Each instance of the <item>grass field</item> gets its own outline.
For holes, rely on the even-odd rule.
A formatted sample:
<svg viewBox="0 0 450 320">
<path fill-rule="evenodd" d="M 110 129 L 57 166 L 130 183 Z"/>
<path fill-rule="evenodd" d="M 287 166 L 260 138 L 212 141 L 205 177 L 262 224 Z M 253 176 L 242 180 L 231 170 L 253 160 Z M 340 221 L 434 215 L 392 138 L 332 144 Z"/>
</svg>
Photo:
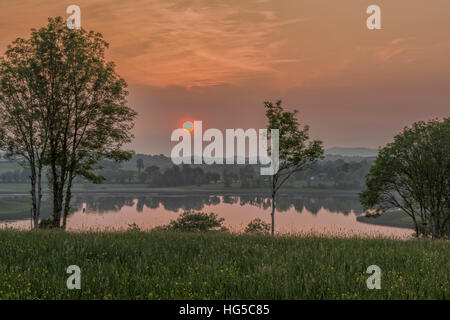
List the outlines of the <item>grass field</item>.
<svg viewBox="0 0 450 320">
<path fill-rule="evenodd" d="M 215 233 L 187 234 L 160 232 L 145 233 L 139 232 L 107 233 L 67 233 L 51 231 L 25 232 L 7 230 L 0 232 L 0 299 L 450 299 L 450 251 L 448 242 L 427 240 L 343 239 L 308 237 L 304 238 L 237 235 Z M 369 290 L 366 285 L 366 267 L 376 264 L 382 269 L 381 290 Z M 81 269 L 81 290 L 67 290 L 66 285 L 68 265 L 78 265 Z"/>
</svg>

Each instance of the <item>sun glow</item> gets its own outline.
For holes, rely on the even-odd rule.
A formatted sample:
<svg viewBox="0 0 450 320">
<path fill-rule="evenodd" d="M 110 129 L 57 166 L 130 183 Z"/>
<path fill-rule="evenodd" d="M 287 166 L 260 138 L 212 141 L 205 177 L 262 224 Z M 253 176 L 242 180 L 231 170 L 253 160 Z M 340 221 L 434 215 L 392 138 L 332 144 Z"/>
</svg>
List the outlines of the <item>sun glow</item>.
<svg viewBox="0 0 450 320">
<path fill-rule="evenodd" d="M 189 121 L 185 121 L 183 124 L 183 129 L 189 132 L 192 132 L 194 128 L 194 126 L 193 122 Z"/>
</svg>

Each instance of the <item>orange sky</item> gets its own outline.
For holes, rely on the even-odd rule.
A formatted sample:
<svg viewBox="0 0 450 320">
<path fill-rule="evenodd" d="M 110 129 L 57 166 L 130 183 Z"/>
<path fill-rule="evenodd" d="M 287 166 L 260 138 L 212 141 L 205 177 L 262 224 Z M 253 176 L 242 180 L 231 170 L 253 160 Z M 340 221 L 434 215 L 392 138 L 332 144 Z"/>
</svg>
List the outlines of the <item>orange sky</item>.
<svg viewBox="0 0 450 320">
<path fill-rule="evenodd" d="M 15 38 L 27 36 L 30 28 L 43 26 L 50 15 L 67 17 L 66 8 L 72 4 L 80 5 L 82 14 L 81 23 L 84 28 L 101 32 L 111 46 L 107 57 L 116 62 L 118 71 L 130 85 L 129 104 L 140 113 L 136 122 L 134 147 L 138 152 L 170 154 L 170 133 L 186 119 L 203 120 L 203 127 L 230 128 L 264 128 L 263 100 L 282 99 L 287 107 L 299 109 L 301 121 L 310 124 L 313 138 L 323 139 L 326 146 L 356 146 L 377 147 L 386 143 L 403 127 L 415 121 L 450 115 L 450 2 L 446 0 L 397 0 L 393 1 L 367 0 L 158 0 L 0 0 L 0 52 Z M 382 30 L 370 31 L 366 29 L 366 7 L 377 3 L 382 9 Z"/>
</svg>

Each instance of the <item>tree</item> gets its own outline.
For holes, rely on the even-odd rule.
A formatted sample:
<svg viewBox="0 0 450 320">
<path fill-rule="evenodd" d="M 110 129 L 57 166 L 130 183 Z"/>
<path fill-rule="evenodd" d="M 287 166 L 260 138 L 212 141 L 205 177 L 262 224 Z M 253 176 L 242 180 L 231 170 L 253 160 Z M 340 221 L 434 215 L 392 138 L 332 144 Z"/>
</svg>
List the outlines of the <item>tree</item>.
<svg viewBox="0 0 450 320">
<path fill-rule="evenodd" d="M 6 149 L 6 157 L 18 159 L 22 166 L 30 170 L 32 210 L 32 216 L 35 228 L 39 228 L 39 222 L 42 192 L 42 177 L 46 154 L 49 147 L 49 130 L 56 120 L 54 116 L 55 110 L 50 107 L 55 102 L 54 95 L 58 89 L 57 82 L 61 75 L 59 70 L 53 66 L 58 58 L 50 40 L 39 39 L 37 30 L 32 30 L 32 36 L 28 39 L 17 38 L 8 48 L 5 54 L 0 60 L 0 148 Z"/>
<path fill-rule="evenodd" d="M 267 127 L 270 134 L 270 129 L 279 129 L 279 171 L 272 176 L 271 196 L 272 202 L 272 208 L 271 217 L 272 221 L 271 232 L 274 236 L 275 215 L 276 207 L 276 199 L 277 193 L 283 185 L 294 173 L 302 170 L 308 166 L 315 163 L 318 159 L 323 157 L 323 151 L 322 142 L 317 140 L 309 141 L 309 126 L 305 125 L 302 127 L 296 117 L 298 110 L 292 112 L 284 110 L 281 105 L 282 101 L 278 101 L 274 104 L 271 102 L 265 102 L 266 116 L 268 123 Z"/>
<path fill-rule="evenodd" d="M 205 183 L 207 183 L 205 174 L 202 168 L 198 167 L 194 168 L 193 167 L 194 180 L 194 184 L 198 186 L 200 186 Z"/>
<path fill-rule="evenodd" d="M 145 171 L 150 182 L 150 186 L 153 187 L 157 187 L 161 186 L 162 178 L 162 174 L 159 167 L 154 165 L 153 165 L 146 168 Z"/>
<path fill-rule="evenodd" d="M 244 165 L 246 166 L 240 168 L 239 171 L 239 178 L 241 185 L 240 187 L 243 188 L 248 188 L 252 187 L 252 181 L 253 183 L 255 173 L 253 167 L 250 165 Z"/>
<path fill-rule="evenodd" d="M 137 167 L 139 175 L 140 175 L 142 169 L 143 170 L 144 168 L 144 163 L 142 158 L 138 158 L 137 161 Z"/>
<path fill-rule="evenodd" d="M 132 152 L 121 149 L 124 144 L 131 142 L 132 136 L 131 131 L 136 113 L 126 105 L 126 82 L 116 74 L 113 62 L 105 62 L 104 53 L 108 45 L 99 33 L 88 32 L 83 29 L 68 29 L 62 17 L 50 18 L 47 26 L 33 31 L 29 40 L 17 39 L 10 49 L 12 58 L 25 58 L 25 63 L 19 64 L 17 73 L 25 74 L 23 82 L 16 84 L 15 92 L 22 92 L 23 99 L 10 101 L 15 106 L 21 106 L 20 112 L 31 119 L 22 126 L 36 134 L 21 143 L 26 148 L 30 145 L 29 141 L 39 139 L 39 148 L 41 165 L 49 165 L 48 179 L 53 203 L 52 226 L 57 228 L 61 227 L 61 217 L 63 217 L 63 229 L 66 224 L 66 219 L 70 209 L 71 193 L 73 181 L 76 176 L 81 176 L 92 182 L 101 182 L 104 178 L 94 173 L 98 162 L 103 159 L 110 159 L 120 161 L 131 158 Z M 13 92 L 10 84 L 13 80 L 7 78 L 2 85 L 7 92 Z M 7 61 L 3 67 L 8 68 L 12 64 Z M 40 131 L 35 127 L 45 127 L 45 131 Z"/>
<path fill-rule="evenodd" d="M 407 127 L 395 137 L 393 142 L 381 149 L 377 158 L 366 177 L 366 190 L 360 193 L 360 200 L 368 214 L 381 214 L 394 209 L 401 210 L 409 216 L 414 224 L 416 236 L 420 235 L 440 238 L 450 236 L 450 117 L 441 121 L 436 120 L 414 123 L 411 127 Z"/>
<path fill-rule="evenodd" d="M 92 31 L 88 32 L 83 29 L 68 29 L 61 17 L 50 21 L 49 26 L 41 30 L 43 40 L 55 32 L 56 43 L 64 62 L 62 66 L 64 73 L 61 94 L 62 99 L 65 103 L 57 107 L 60 120 L 55 125 L 50 136 L 50 150 L 49 161 L 51 168 L 51 178 L 54 187 L 59 187 L 58 193 L 52 192 L 60 198 L 55 202 L 59 205 L 64 202 L 63 228 L 66 224 L 66 219 L 70 209 L 71 190 L 74 177 L 80 175 L 92 182 L 101 182 L 105 178 L 94 174 L 95 164 L 102 159 L 112 159 L 116 161 L 129 160 L 134 152 L 122 149 L 125 144 L 131 142 L 133 136 L 131 132 L 136 112 L 127 106 L 126 96 L 128 95 L 126 82 L 115 71 L 114 63 L 105 61 L 104 53 L 109 44 L 104 41 L 101 34 Z M 59 226 L 60 208 L 54 209 L 54 227 Z"/>
<path fill-rule="evenodd" d="M 223 177 L 223 179 L 224 187 L 227 188 L 231 187 L 233 180 L 233 173 L 228 171 L 227 169 L 224 169 L 222 177 Z"/>
<path fill-rule="evenodd" d="M 212 182 L 216 184 L 219 179 L 220 181 L 220 174 L 216 172 L 207 171 L 205 175 L 206 183 L 208 183 Z"/>
</svg>

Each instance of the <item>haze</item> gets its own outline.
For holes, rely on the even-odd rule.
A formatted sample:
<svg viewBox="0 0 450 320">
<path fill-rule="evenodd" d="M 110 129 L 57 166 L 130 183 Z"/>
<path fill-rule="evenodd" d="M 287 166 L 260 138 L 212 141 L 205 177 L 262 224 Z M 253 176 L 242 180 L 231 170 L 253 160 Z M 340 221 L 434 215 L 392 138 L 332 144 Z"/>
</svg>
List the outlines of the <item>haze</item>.
<svg viewBox="0 0 450 320">
<path fill-rule="evenodd" d="M 450 3 L 445 0 L 425 1 L 413 0 L 382 1 L 350 0 L 297 0 L 236 0 L 218 1 L 204 0 L 182 1 L 155 0 L 151 1 L 91 0 L 2 0 L 0 4 L 0 52 L 4 52 L 8 44 L 18 37 L 28 37 L 31 28 L 45 26 L 48 17 L 60 16 L 67 17 L 66 8 L 73 3 L 81 7 L 83 28 L 100 32 L 111 45 L 107 57 L 116 63 L 118 72 L 128 81 L 130 94 L 128 103 L 140 114 L 136 122 L 134 148 L 137 152 L 170 154 L 170 133 L 186 120 L 202 120 L 205 128 L 261 128 L 265 126 L 263 101 L 282 99 L 286 107 L 299 109 L 301 122 L 311 125 L 311 137 L 325 141 L 325 147 L 376 147 L 384 145 L 405 126 L 415 121 L 449 116 L 450 80 L 450 62 L 448 58 L 450 49 Z M 382 30 L 369 31 L 366 27 L 366 7 L 377 3 L 382 9 Z"/>
</svg>

